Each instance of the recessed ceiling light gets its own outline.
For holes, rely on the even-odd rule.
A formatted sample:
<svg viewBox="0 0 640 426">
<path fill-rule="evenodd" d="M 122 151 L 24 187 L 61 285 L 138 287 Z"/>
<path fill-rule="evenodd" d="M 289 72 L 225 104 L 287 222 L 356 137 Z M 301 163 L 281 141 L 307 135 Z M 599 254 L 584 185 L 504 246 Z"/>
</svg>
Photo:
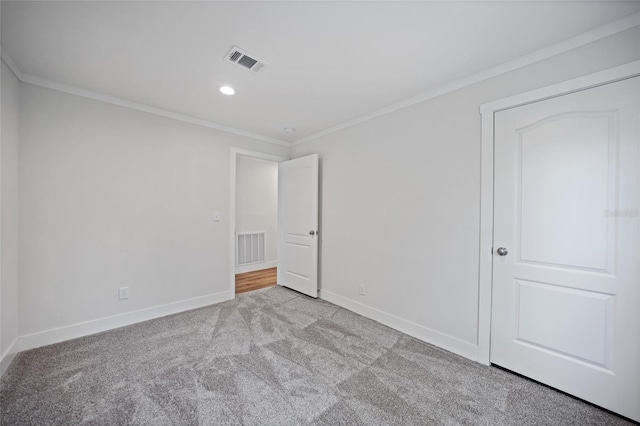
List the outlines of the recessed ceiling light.
<svg viewBox="0 0 640 426">
<path fill-rule="evenodd" d="M 293 133 L 297 130 L 295 128 L 287 127 L 286 126 L 283 130 L 283 132 L 288 133 Z"/>
<path fill-rule="evenodd" d="M 235 91 L 232 87 L 228 86 L 221 86 L 219 90 L 220 90 L 220 92 L 226 95 L 232 95 L 236 92 Z"/>
</svg>

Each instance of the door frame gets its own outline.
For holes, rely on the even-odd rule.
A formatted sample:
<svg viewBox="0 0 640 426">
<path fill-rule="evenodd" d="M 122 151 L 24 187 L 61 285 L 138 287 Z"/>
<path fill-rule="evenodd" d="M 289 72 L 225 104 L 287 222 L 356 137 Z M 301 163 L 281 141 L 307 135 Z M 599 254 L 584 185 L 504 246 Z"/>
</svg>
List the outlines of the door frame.
<svg viewBox="0 0 640 426">
<path fill-rule="evenodd" d="M 494 101 L 480 105 L 481 123 L 481 186 L 480 223 L 479 272 L 478 336 L 478 352 L 477 361 L 490 366 L 491 313 L 493 270 L 493 255 L 492 251 L 494 227 L 494 122 L 496 112 L 552 98 L 635 77 L 640 75 L 640 61 L 635 61 L 626 64 L 542 88 Z"/>
<path fill-rule="evenodd" d="M 236 248 L 236 194 L 237 188 L 236 183 L 237 161 L 238 156 L 246 157 L 270 161 L 278 163 L 289 160 L 289 157 L 280 156 L 242 149 L 232 147 L 230 151 L 230 193 L 229 216 L 229 285 L 230 299 L 236 298 L 235 289 Z"/>
</svg>

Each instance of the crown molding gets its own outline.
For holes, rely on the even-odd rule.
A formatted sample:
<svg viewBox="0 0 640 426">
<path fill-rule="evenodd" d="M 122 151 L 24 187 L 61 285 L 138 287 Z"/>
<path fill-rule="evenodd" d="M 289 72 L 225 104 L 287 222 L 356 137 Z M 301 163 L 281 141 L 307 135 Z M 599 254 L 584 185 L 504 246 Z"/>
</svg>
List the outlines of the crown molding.
<svg viewBox="0 0 640 426">
<path fill-rule="evenodd" d="M 0 48 L 2 60 L 16 76 L 22 82 L 87 98 L 184 122 L 209 128 L 265 142 L 287 147 L 296 146 L 405 108 L 518 69 L 586 45 L 640 25 L 640 11 L 633 14 L 561 42 L 486 70 L 441 86 L 405 100 L 374 111 L 334 126 L 301 138 L 290 143 L 277 139 L 227 126 L 204 119 L 195 117 L 105 94 L 50 80 L 22 73 L 4 49 Z"/>
<path fill-rule="evenodd" d="M 0 58 L 14 75 L 18 80 L 23 81 L 23 75 L 15 63 L 12 59 L 6 52 L 0 44 Z"/>
<path fill-rule="evenodd" d="M 638 60 L 621 65 L 559 83 L 493 101 L 480 105 L 479 109 L 480 115 L 490 114 L 507 109 L 567 94 L 592 88 L 622 80 L 640 76 L 640 60 Z"/>
<path fill-rule="evenodd" d="M 569 51 L 632 28 L 640 26 L 640 11 L 633 14 L 587 32 L 497 66 L 428 91 L 419 95 L 374 111 L 337 125 L 299 139 L 292 142 L 291 146 L 300 145 L 330 134 L 414 105 L 472 85 L 515 70 Z"/>
<path fill-rule="evenodd" d="M 15 63 L 4 49 L 0 49 L 2 60 L 21 82 L 82 97 L 123 107 L 175 120 L 209 128 L 236 135 L 260 141 L 287 147 L 291 146 L 288 142 L 282 141 L 277 139 L 227 126 L 207 120 L 176 112 L 144 104 L 86 89 L 31 75 L 21 72 Z"/>
<path fill-rule="evenodd" d="M 224 132 L 278 145 L 289 147 L 289 143 L 262 135 L 226 126 L 207 120 L 159 108 L 117 97 L 81 88 L 34 76 L 27 74 L 22 74 L 22 82 L 82 97 L 107 103 L 180 121 L 217 130 Z"/>
</svg>

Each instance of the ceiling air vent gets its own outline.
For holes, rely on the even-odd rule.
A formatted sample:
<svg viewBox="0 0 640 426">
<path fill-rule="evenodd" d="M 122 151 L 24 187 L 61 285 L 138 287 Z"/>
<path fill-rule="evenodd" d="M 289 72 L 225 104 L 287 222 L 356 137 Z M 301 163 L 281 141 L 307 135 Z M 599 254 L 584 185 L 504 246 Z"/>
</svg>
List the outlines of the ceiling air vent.
<svg viewBox="0 0 640 426">
<path fill-rule="evenodd" d="M 246 69 L 256 72 L 260 71 L 266 64 L 265 62 L 235 46 L 233 46 L 226 56 L 226 60 L 231 62 Z"/>
</svg>

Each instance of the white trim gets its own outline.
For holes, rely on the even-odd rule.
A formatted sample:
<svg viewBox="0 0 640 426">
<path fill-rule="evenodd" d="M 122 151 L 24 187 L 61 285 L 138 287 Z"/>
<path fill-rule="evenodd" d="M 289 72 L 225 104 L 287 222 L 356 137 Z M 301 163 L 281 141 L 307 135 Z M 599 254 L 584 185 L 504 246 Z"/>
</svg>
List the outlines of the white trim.
<svg viewBox="0 0 640 426">
<path fill-rule="evenodd" d="M 229 293 L 233 296 L 230 298 L 235 298 L 236 248 L 236 183 L 237 157 L 242 156 L 276 162 L 288 161 L 289 157 L 278 156 L 249 150 L 234 148 L 230 148 L 230 185 L 229 224 Z"/>
<path fill-rule="evenodd" d="M 323 130 L 292 142 L 291 146 L 302 144 L 338 131 L 408 107 L 489 79 L 569 51 L 640 25 L 640 12 L 638 12 L 564 41 L 486 70 L 439 87 L 419 95 L 361 116 L 338 125 Z"/>
<path fill-rule="evenodd" d="M 0 55 L 2 60 L 16 77 L 18 80 L 22 81 L 23 77 L 23 75 L 11 57 L 6 53 L 4 49 L 0 45 Z"/>
<path fill-rule="evenodd" d="M 619 66 L 556 84 L 487 103 L 480 106 L 480 114 L 491 113 L 506 109 L 511 108 L 573 92 L 583 90 L 597 86 L 628 78 L 640 73 L 640 60 Z"/>
<path fill-rule="evenodd" d="M 151 114 L 209 128 L 261 141 L 283 146 L 290 146 L 289 143 L 265 136 L 226 126 L 204 119 L 151 106 L 85 89 L 26 74 L 23 74 L 22 82 L 90 99 L 112 104 L 131 109 Z"/>
<path fill-rule="evenodd" d="M 481 105 L 480 109 L 482 116 L 481 169 L 481 195 L 480 240 L 479 289 L 478 334 L 478 361 L 488 365 L 490 361 L 490 334 L 491 312 L 492 270 L 493 257 L 491 250 L 493 243 L 493 237 L 494 189 L 493 185 L 494 167 L 494 114 L 498 111 L 591 88 L 640 75 L 640 61 L 635 61 L 630 63 L 592 74 Z"/>
<path fill-rule="evenodd" d="M 320 298 L 342 307 L 363 316 L 374 320 L 399 331 L 436 346 L 464 357 L 475 361 L 477 358 L 478 349 L 476 345 L 412 322 L 394 315 L 361 303 L 326 290 L 320 290 Z"/>
<path fill-rule="evenodd" d="M 335 132 L 411 106 L 445 94 L 515 70 L 588 44 L 640 25 L 640 11 L 628 16 L 556 44 L 494 67 L 476 74 L 463 78 L 400 102 L 388 106 L 294 141 L 290 143 L 262 135 L 237 129 L 206 120 L 146 105 L 34 76 L 22 73 L 4 50 L 0 48 L 2 58 L 15 75 L 23 82 L 71 94 L 157 115 L 238 135 L 266 142 L 288 147 L 305 143 Z"/>
<path fill-rule="evenodd" d="M 126 108 L 209 128 L 232 134 L 282 146 L 289 147 L 290 143 L 262 135 L 238 129 L 200 118 L 164 109 L 151 106 L 121 98 L 51 80 L 22 73 L 12 59 L 0 45 L 0 54 L 2 59 L 9 68 L 21 82 L 85 98 L 120 106 Z"/>
<path fill-rule="evenodd" d="M 20 336 L 18 340 L 18 349 L 22 351 L 65 341 L 138 323 L 149 320 L 203 307 L 232 299 L 234 295 L 229 295 L 228 291 L 224 291 L 194 298 L 148 308 L 66 326 L 27 335 Z"/>
<path fill-rule="evenodd" d="M 270 261 L 257 263 L 248 265 L 236 266 L 235 269 L 235 274 L 251 272 L 277 267 L 277 260 L 275 261 Z"/>
<path fill-rule="evenodd" d="M 17 351 L 18 343 L 18 338 L 13 340 L 13 341 L 2 355 L 0 359 L 0 377 L 2 377 L 17 354 L 18 350 Z"/>
<path fill-rule="evenodd" d="M 493 137 L 494 133 L 493 122 L 493 114 L 482 114 L 481 141 L 481 180 L 480 191 L 481 195 L 480 206 L 480 233 L 479 256 L 479 282 L 478 305 L 478 362 L 490 366 L 490 334 L 491 312 L 491 291 L 493 259 L 492 249 L 493 241 L 493 178 L 494 174 L 493 163 Z"/>
</svg>

